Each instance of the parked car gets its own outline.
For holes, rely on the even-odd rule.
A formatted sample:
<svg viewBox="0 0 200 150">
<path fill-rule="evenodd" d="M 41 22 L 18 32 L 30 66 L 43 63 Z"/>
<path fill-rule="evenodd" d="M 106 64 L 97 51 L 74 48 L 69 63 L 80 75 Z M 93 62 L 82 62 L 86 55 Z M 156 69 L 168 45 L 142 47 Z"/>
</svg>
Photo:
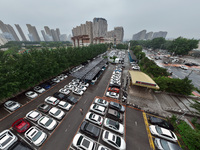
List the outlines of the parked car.
<svg viewBox="0 0 200 150">
<path fill-rule="evenodd" d="M 96 114 L 92 112 L 88 112 L 86 115 L 85 119 L 93 123 L 101 126 L 103 122 L 103 117 L 101 117 L 101 116 Z"/>
<path fill-rule="evenodd" d="M 37 86 L 35 88 L 34 86 L 34 91 L 40 93 L 42 93 L 46 91 L 43 87 Z"/>
<path fill-rule="evenodd" d="M 74 105 L 75 104 L 79 101 L 74 97 L 72 96 L 68 96 L 67 99 L 68 102 Z"/>
<path fill-rule="evenodd" d="M 55 118 L 59 120 L 60 120 L 64 117 L 65 113 L 65 112 L 60 109 L 56 107 L 54 107 L 50 109 L 49 114 L 50 115 Z"/>
<path fill-rule="evenodd" d="M 59 107 L 65 110 L 69 111 L 71 109 L 72 105 L 67 102 L 63 101 L 60 101 L 58 105 L 58 107 Z"/>
<path fill-rule="evenodd" d="M 99 145 L 98 150 L 110 150 L 108 148 L 102 145 Z"/>
<path fill-rule="evenodd" d="M 119 94 L 114 92 L 106 92 L 106 96 L 109 97 L 117 99 L 119 98 Z"/>
<path fill-rule="evenodd" d="M 96 144 L 89 138 L 79 133 L 77 134 L 76 134 L 73 140 L 73 144 L 72 142 L 73 146 L 77 149 L 88 150 L 95 150 L 96 146 Z"/>
<path fill-rule="evenodd" d="M 60 100 L 64 100 L 68 97 L 64 94 L 59 92 L 57 92 L 53 94 L 54 97 Z"/>
<path fill-rule="evenodd" d="M 150 124 L 151 123 L 153 125 L 157 125 L 164 128 L 168 129 L 172 131 L 174 131 L 174 126 L 173 128 L 172 124 L 167 121 L 153 116 L 149 116 L 148 119 Z"/>
<path fill-rule="evenodd" d="M 74 88 L 72 91 L 73 93 L 80 96 L 83 95 L 84 92 L 81 90 L 77 88 Z"/>
<path fill-rule="evenodd" d="M 47 116 L 45 116 L 41 117 L 38 121 L 38 124 L 44 128 L 48 130 L 52 130 L 56 127 L 57 123 L 54 119 Z"/>
<path fill-rule="evenodd" d="M 123 113 L 125 112 L 125 107 L 118 103 L 110 101 L 112 102 L 109 103 L 109 107 L 114 109 Z"/>
<path fill-rule="evenodd" d="M 115 87 L 119 89 L 120 89 L 121 86 L 117 84 L 109 84 L 109 87 Z"/>
<path fill-rule="evenodd" d="M 80 129 L 82 132 L 95 138 L 98 138 L 100 133 L 100 130 L 102 130 L 98 127 L 88 122 L 84 121 L 85 122 L 82 122 Z"/>
<path fill-rule="evenodd" d="M 93 104 L 90 106 L 90 110 L 95 112 L 101 115 L 105 115 L 106 109 L 105 107 L 95 104 Z"/>
<path fill-rule="evenodd" d="M 18 140 L 18 141 L 13 144 L 9 147 L 9 150 L 33 150 L 29 145 L 25 143 Z"/>
<path fill-rule="evenodd" d="M 106 130 L 105 129 L 102 135 L 102 140 L 113 147 L 120 150 L 126 150 L 126 144 L 123 138 L 110 132 Z"/>
<path fill-rule="evenodd" d="M 62 88 L 58 91 L 61 93 L 67 95 L 69 95 L 71 91 L 68 89 Z"/>
<path fill-rule="evenodd" d="M 150 125 L 149 128 L 152 135 L 165 139 L 173 142 L 177 142 L 177 138 L 175 134 L 176 133 L 174 133 L 171 131 L 167 129 L 160 127 L 156 125 L 157 126 L 153 125 Z"/>
<path fill-rule="evenodd" d="M 0 133 L 0 149 L 2 150 L 6 150 L 10 147 L 18 140 L 17 136 L 16 136 L 9 130 L 7 129 L 3 131 Z"/>
<path fill-rule="evenodd" d="M 32 99 L 37 97 L 39 95 L 37 93 L 32 91 L 29 91 L 25 93 L 26 96 Z"/>
<path fill-rule="evenodd" d="M 108 102 L 105 100 L 98 98 L 96 98 L 94 102 L 99 105 L 101 105 L 105 107 L 109 106 L 108 105 Z"/>
<path fill-rule="evenodd" d="M 25 133 L 25 137 L 32 143 L 37 146 L 39 146 L 43 144 L 47 137 L 47 134 L 42 131 L 36 127 L 34 126 L 32 126 L 32 127 L 28 129 Z"/>
<path fill-rule="evenodd" d="M 113 109 L 109 108 L 107 114 L 106 115 L 107 117 L 116 121 L 123 122 L 123 115 L 119 112 Z"/>
<path fill-rule="evenodd" d="M 110 87 L 109 86 L 108 91 L 112 92 L 119 93 L 119 89 L 114 87 Z"/>
<path fill-rule="evenodd" d="M 182 148 L 176 143 L 174 143 L 164 140 L 165 139 L 155 138 L 154 143 L 155 147 L 159 150 L 182 150 Z"/>
<path fill-rule="evenodd" d="M 75 87 L 75 85 L 68 85 L 70 84 L 66 85 L 65 84 L 64 88 L 72 91 Z"/>
<path fill-rule="evenodd" d="M 21 107 L 21 104 L 12 100 L 9 100 L 4 103 L 4 107 L 10 111 L 14 111 Z"/>
<path fill-rule="evenodd" d="M 19 118 L 21 119 L 17 119 L 12 125 L 12 128 L 18 132 L 21 133 L 25 132 L 30 126 L 30 123 L 26 120 L 22 118 Z"/>
<path fill-rule="evenodd" d="M 39 105 L 38 105 L 37 109 L 40 111 L 44 113 L 47 113 L 51 108 L 52 107 L 47 104 L 43 103 Z"/>
<path fill-rule="evenodd" d="M 47 82 L 43 83 L 39 85 L 46 90 L 47 90 L 52 87 L 51 86 L 48 82 Z"/>
<path fill-rule="evenodd" d="M 86 91 L 88 89 L 86 87 L 82 85 L 78 85 L 77 88 L 83 91 Z"/>
<path fill-rule="evenodd" d="M 105 118 L 104 122 L 104 126 L 109 129 L 119 133 L 122 134 L 124 134 L 124 126 L 120 123 L 111 119 L 107 118 Z"/>
<path fill-rule="evenodd" d="M 57 76 L 56 78 L 54 78 L 50 81 L 56 82 L 54 83 L 59 83 L 60 81 L 60 80 Z"/>
<path fill-rule="evenodd" d="M 46 103 L 50 104 L 55 106 L 56 105 L 59 103 L 59 100 L 56 98 L 52 96 L 48 96 L 45 100 Z"/>
<path fill-rule="evenodd" d="M 140 67 L 138 66 L 133 66 L 132 69 L 135 70 L 140 70 Z"/>
<path fill-rule="evenodd" d="M 121 86 L 121 82 L 120 81 L 110 80 L 110 84 L 117 84 L 115 85 Z"/>
<path fill-rule="evenodd" d="M 89 83 L 84 82 L 80 82 L 79 85 L 87 87 L 89 87 Z"/>
<path fill-rule="evenodd" d="M 36 121 L 43 116 L 42 115 L 40 112 L 33 110 L 31 111 L 30 112 L 26 114 L 26 118 L 27 118 L 33 121 Z"/>
<path fill-rule="evenodd" d="M 59 75 L 58 77 L 57 75 L 57 79 L 59 79 L 61 81 L 65 79 L 63 75 Z"/>
</svg>

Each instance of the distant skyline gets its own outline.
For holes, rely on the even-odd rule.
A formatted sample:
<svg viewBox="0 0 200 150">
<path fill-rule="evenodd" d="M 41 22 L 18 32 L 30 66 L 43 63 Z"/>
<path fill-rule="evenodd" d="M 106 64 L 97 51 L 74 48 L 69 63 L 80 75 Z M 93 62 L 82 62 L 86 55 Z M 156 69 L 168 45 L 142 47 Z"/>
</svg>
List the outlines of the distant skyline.
<svg viewBox="0 0 200 150">
<path fill-rule="evenodd" d="M 187 38 L 191 38 L 200 39 L 200 18 L 199 20 L 200 12 L 198 11 L 200 4 L 200 0 L 150 0 L 152 1 L 146 0 L 94 0 L 75 0 L 71 1 L 61 0 L 50 0 L 46 1 L 36 0 L 16 0 L 7 0 L 5 1 L 1 1 L 1 6 L 0 12 L 1 16 L 0 20 L 1 20 L 6 24 L 10 24 L 15 30 L 18 36 L 20 37 L 18 32 L 14 24 L 19 24 L 24 32 L 27 39 L 28 30 L 25 24 L 30 24 L 36 27 L 40 37 L 42 37 L 41 30 L 44 30 L 44 26 L 48 26 L 51 28 L 59 28 L 61 33 L 66 35 L 72 34 L 71 29 L 78 25 L 85 23 L 85 21 L 92 21 L 96 17 L 101 17 L 106 19 L 108 23 L 108 30 L 111 30 L 115 27 L 119 26 L 123 26 L 124 30 L 124 40 L 133 38 L 131 37 L 140 31 L 145 29 L 150 32 L 165 31 L 169 32 L 166 38 L 176 38 L 180 36 Z"/>
</svg>

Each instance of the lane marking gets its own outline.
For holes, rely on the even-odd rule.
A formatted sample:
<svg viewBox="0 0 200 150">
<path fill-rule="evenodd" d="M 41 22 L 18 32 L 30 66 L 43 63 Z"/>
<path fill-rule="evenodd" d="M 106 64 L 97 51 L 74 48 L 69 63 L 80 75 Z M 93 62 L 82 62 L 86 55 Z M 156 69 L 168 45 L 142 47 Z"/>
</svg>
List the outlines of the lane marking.
<svg viewBox="0 0 200 150">
<path fill-rule="evenodd" d="M 144 122 L 145 124 L 148 136 L 150 146 L 152 150 L 155 150 L 155 147 L 153 141 L 152 136 L 150 132 L 148 123 L 147 119 L 146 114 L 144 111 L 143 114 Z"/>
<path fill-rule="evenodd" d="M 135 121 L 135 126 L 137 126 L 137 121 Z"/>
</svg>

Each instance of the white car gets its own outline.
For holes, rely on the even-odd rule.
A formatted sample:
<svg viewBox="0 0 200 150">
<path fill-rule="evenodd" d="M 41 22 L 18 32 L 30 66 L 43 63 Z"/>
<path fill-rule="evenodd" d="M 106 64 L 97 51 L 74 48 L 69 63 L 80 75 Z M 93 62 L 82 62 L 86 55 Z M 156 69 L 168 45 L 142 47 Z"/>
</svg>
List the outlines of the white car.
<svg viewBox="0 0 200 150">
<path fill-rule="evenodd" d="M 110 150 L 108 148 L 102 145 L 99 145 L 98 150 Z"/>
<path fill-rule="evenodd" d="M 61 77 L 67 78 L 69 76 L 66 74 L 60 74 Z"/>
<path fill-rule="evenodd" d="M 122 134 L 124 134 L 124 126 L 120 123 L 111 119 L 107 118 L 105 118 L 104 122 L 104 126 L 109 129 L 119 133 Z"/>
<path fill-rule="evenodd" d="M 10 101 L 7 101 L 4 103 L 4 107 L 9 110 L 11 111 L 15 111 L 17 109 L 21 107 L 21 104 L 12 100 L 8 100 Z"/>
<path fill-rule="evenodd" d="M 89 83 L 84 82 L 81 82 L 78 84 L 86 87 L 89 87 Z"/>
<path fill-rule="evenodd" d="M 101 116 L 96 114 L 92 112 L 88 112 L 86 115 L 86 118 L 85 119 L 93 123 L 101 126 L 103 122 L 103 117 L 101 117 Z"/>
<path fill-rule="evenodd" d="M 82 96 L 80 95 L 83 95 L 84 92 L 81 90 L 77 88 L 74 88 L 72 91 L 74 94 Z"/>
<path fill-rule="evenodd" d="M 112 80 L 111 78 L 110 83 L 111 84 L 116 84 L 121 85 L 121 82 L 120 81 Z"/>
<path fill-rule="evenodd" d="M 56 78 L 52 79 L 53 82 L 58 83 L 60 82 L 60 80 L 57 76 Z"/>
<path fill-rule="evenodd" d="M 79 83 L 80 81 L 80 79 L 73 79 L 72 82 L 76 82 Z"/>
<path fill-rule="evenodd" d="M 66 89 L 72 90 L 71 91 L 76 87 L 73 85 L 68 85 L 70 84 L 66 85 L 63 87 Z"/>
<path fill-rule="evenodd" d="M 6 150 L 18 140 L 17 136 L 16 136 L 9 130 L 5 130 L 1 132 L 0 135 L 0 149 L 2 150 Z"/>
<path fill-rule="evenodd" d="M 63 101 L 60 101 L 58 105 L 58 107 L 59 107 L 65 110 L 69 111 L 71 109 L 72 105 L 67 102 Z"/>
<path fill-rule="evenodd" d="M 55 118 L 59 120 L 60 120 L 64 117 L 65 113 L 65 112 L 58 108 L 54 107 L 50 109 L 49 114 L 50 115 Z"/>
<path fill-rule="evenodd" d="M 183 66 L 180 66 L 181 69 L 188 70 L 188 67 L 181 65 Z"/>
<path fill-rule="evenodd" d="M 59 100 L 56 98 L 52 96 L 48 96 L 45 100 L 45 102 L 55 106 L 56 105 L 59 103 Z"/>
<path fill-rule="evenodd" d="M 45 116 L 41 117 L 38 121 L 38 124 L 44 128 L 46 128 L 48 130 L 52 130 L 56 127 L 57 123 L 54 119 L 47 116 Z"/>
<path fill-rule="evenodd" d="M 58 91 L 61 93 L 65 94 L 66 95 L 70 94 L 70 90 L 65 88 L 62 88 Z"/>
<path fill-rule="evenodd" d="M 90 110 L 102 115 L 105 115 L 106 109 L 105 107 L 95 104 L 93 104 L 90 106 Z"/>
<path fill-rule="evenodd" d="M 94 141 L 89 138 L 79 133 L 77 134 L 76 134 L 73 140 L 73 143 L 72 143 L 75 148 L 76 146 L 76 149 L 91 150 L 95 150 L 96 146 L 97 145 L 93 142 Z"/>
<path fill-rule="evenodd" d="M 25 93 L 26 96 L 32 99 L 37 97 L 39 95 L 37 93 L 32 91 L 29 91 Z"/>
<path fill-rule="evenodd" d="M 36 121 L 43 116 L 42 115 L 40 112 L 33 110 L 31 111 L 30 112 L 26 114 L 26 118 L 27 118 L 33 121 Z"/>
<path fill-rule="evenodd" d="M 61 81 L 65 79 L 63 75 L 59 75 L 57 78 Z"/>
<path fill-rule="evenodd" d="M 109 106 L 108 105 L 108 102 L 105 100 L 98 98 L 96 98 L 94 102 L 97 104 L 101 105 L 105 107 Z"/>
<path fill-rule="evenodd" d="M 119 94 L 114 92 L 106 92 L 106 96 L 109 97 L 117 99 L 119 98 Z"/>
<path fill-rule="evenodd" d="M 79 85 L 78 84 L 77 88 L 83 91 L 86 91 L 87 89 L 85 86 Z"/>
<path fill-rule="evenodd" d="M 32 143 L 37 146 L 39 146 L 43 144 L 47 137 L 47 134 L 42 131 L 36 127 L 34 126 L 32 126 L 32 127 L 28 129 L 25 133 L 25 137 Z"/>
<path fill-rule="evenodd" d="M 39 92 L 37 93 L 42 93 L 46 91 L 45 89 L 39 86 L 35 86 L 37 87 L 34 87 L 34 91 Z"/>
<path fill-rule="evenodd" d="M 164 139 L 175 142 L 177 142 L 177 137 L 174 132 L 171 131 L 167 129 L 154 125 L 150 125 L 149 128 L 152 135 L 157 136 Z"/>
<path fill-rule="evenodd" d="M 138 66 L 133 66 L 132 69 L 135 70 L 140 70 L 140 67 Z"/>
<path fill-rule="evenodd" d="M 102 140 L 108 144 L 119 150 L 126 150 L 126 144 L 123 138 L 117 135 L 113 134 L 113 133 L 106 130 L 105 129 L 102 135 Z"/>
</svg>

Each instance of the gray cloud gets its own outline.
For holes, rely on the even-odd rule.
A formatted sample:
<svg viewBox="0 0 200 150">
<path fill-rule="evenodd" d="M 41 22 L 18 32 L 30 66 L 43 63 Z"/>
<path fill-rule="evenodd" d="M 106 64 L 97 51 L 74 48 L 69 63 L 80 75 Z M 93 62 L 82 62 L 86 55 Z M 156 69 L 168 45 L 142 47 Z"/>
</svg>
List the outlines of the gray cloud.
<svg viewBox="0 0 200 150">
<path fill-rule="evenodd" d="M 167 31 L 168 33 L 167 38 L 175 38 L 181 36 L 188 38 L 194 38 L 199 39 L 200 35 L 200 20 L 199 18 L 200 14 L 199 10 L 200 2 L 199 0 L 72 0 L 11 0 L 7 0 L 5 1 L 1 1 L 1 10 L 0 8 L 1 19 L 4 23 L 13 25 L 17 23 L 23 28 L 24 32 L 28 33 L 27 32 L 26 24 L 28 23 L 34 25 L 37 29 L 40 35 L 40 30 L 42 30 L 44 26 L 48 25 L 51 28 L 60 28 L 61 33 L 71 34 L 71 29 L 76 26 L 87 21 L 91 21 L 95 17 L 101 17 L 105 18 L 108 22 L 108 29 L 111 30 L 116 26 L 123 26 L 125 33 L 125 39 L 130 39 L 132 35 L 144 29 L 155 32 L 158 31 Z"/>
</svg>

